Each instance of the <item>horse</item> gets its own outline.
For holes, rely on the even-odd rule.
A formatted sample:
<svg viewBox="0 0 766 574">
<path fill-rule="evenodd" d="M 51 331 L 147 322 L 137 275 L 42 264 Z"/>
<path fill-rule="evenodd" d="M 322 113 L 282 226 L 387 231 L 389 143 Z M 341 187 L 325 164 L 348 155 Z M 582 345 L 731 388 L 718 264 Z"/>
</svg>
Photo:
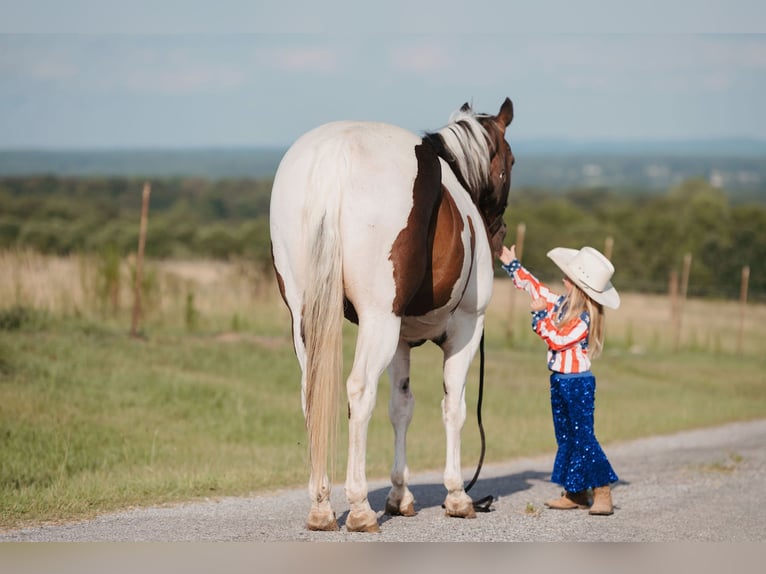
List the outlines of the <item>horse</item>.
<svg viewBox="0 0 766 574">
<path fill-rule="evenodd" d="M 514 156 L 504 134 L 513 117 L 513 103 L 506 97 L 497 115 L 475 113 L 467 103 L 454 112 L 445 127 L 421 136 L 395 125 L 366 121 L 336 121 L 319 126 L 299 137 L 284 155 L 275 174 L 270 203 L 270 226 L 272 257 L 279 290 L 291 316 L 292 340 L 301 372 L 301 404 L 307 431 L 310 474 L 308 487 L 311 503 L 306 523 L 308 530 L 339 530 L 330 500 L 331 486 L 327 471 L 334 458 L 342 379 L 342 329 L 344 317 L 358 326 L 353 364 L 346 382 L 349 433 L 345 491 L 349 508 L 345 525 L 349 532 L 379 532 L 377 517 L 369 503 L 365 463 L 367 433 L 381 373 L 387 368 L 391 387 L 389 413 L 394 432 L 395 452 L 385 513 L 392 515 L 414 516 L 414 498 L 408 487 L 406 436 L 413 412 L 414 397 L 410 383 L 410 351 L 430 340 L 444 351 L 442 416 L 446 435 L 446 460 L 443 479 L 447 494 L 443 505 L 448 516 L 474 518 L 476 512 L 461 480 L 460 437 L 465 418 L 465 387 L 468 370 L 483 335 L 485 311 L 491 297 L 495 256 L 499 253 L 507 230 L 503 218 L 507 205 Z"/>
</svg>

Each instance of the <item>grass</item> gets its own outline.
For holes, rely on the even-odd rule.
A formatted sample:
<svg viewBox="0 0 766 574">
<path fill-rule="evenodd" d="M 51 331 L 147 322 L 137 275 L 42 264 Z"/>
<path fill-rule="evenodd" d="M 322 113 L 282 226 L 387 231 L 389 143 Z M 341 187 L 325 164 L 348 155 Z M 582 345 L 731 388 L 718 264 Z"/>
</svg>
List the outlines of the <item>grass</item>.
<svg viewBox="0 0 766 574">
<path fill-rule="evenodd" d="M 299 373 L 291 345 L 288 315 L 273 286 L 256 285 L 257 274 L 241 264 L 197 263 L 152 264 L 153 285 L 141 340 L 129 338 L 129 297 L 115 310 L 97 299 L 98 265 L 81 258 L 50 261 L 25 253 L 24 259 L 0 258 L 0 277 L 13 278 L 0 288 L 0 528 L 79 519 L 122 508 L 305 486 L 308 478 L 304 429 L 300 408 Z M 594 366 L 598 379 L 596 431 L 603 443 L 766 416 L 765 360 L 758 346 L 766 334 L 766 306 L 750 306 L 746 325 L 747 343 L 741 353 L 736 350 L 736 303 L 689 301 L 685 309 L 685 330 L 680 351 L 673 353 L 664 299 L 626 294 L 623 309 L 608 316 L 607 350 Z M 486 381 L 483 417 L 487 438 L 486 464 L 555 449 L 550 417 L 543 346 L 529 331 L 523 297 L 510 304 L 509 281 L 500 280 L 488 316 L 486 336 Z M 443 467 L 444 438 L 441 417 L 441 354 L 434 345 L 426 345 L 412 352 L 412 387 L 417 403 L 409 437 L 409 460 L 412 473 Z M 369 433 L 368 477 L 387 477 L 393 454 L 391 429 L 387 418 L 388 382 L 383 376 Z M 480 447 L 474 412 L 477 398 L 478 359 L 471 368 L 467 397 L 469 416 L 463 435 L 463 464 L 467 480 L 473 474 Z M 337 483 L 342 481 L 345 468 L 345 427 L 341 425 Z M 350 367 L 354 327 L 346 325 L 346 370 Z M 15 264 L 12 272 L 1 268 L 4 261 Z M 186 293 L 194 293 L 191 312 Z"/>
<path fill-rule="evenodd" d="M 20 333 L 0 338 L 10 364 L 0 384 L 0 406 L 2 525 L 8 527 L 18 519 L 47 520 L 89 514 L 92 510 L 226 493 L 243 493 L 301 481 L 303 473 L 303 432 L 298 394 L 279 385 L 292 379 L 292 351 L 287 347 L 277 352 L 242 343 L 222 343 L 198 337 L 159 336 L 147 342 L 131 339 L 120 333 L 70 326 Z"/>
<path fill-rule="evenodd" d="M 697 469 L 704 472 L 717 473 L 723 473 L 728 474 L 734 472 L 743 461 L 743 457 L 737 453 L 731 451 L 725 459 L 721 460 L 717 460 L 709 464 L 697 467 Z"/>
</svg>

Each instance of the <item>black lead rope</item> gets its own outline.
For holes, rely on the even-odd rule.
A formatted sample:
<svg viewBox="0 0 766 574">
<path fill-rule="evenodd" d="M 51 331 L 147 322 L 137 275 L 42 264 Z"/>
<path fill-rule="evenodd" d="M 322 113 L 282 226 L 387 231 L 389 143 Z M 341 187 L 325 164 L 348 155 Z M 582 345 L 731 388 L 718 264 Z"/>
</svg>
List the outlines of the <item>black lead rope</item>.
<svg viewBox="0 0 766 574">
<path fill-rule="evenodd" d="M 479 385 L 477 404 L 477 418 L 481 440 L 481 448 L 479 461 L 474 476 L 464 490 L 467 492 L 473 487 L 477 480 L 482 467 L 485 454 L 485 434 L 483 426 L 481 411 L 482 409 L 484 378 L 484 330 L 480 340 L 480 362 Z M 473 502 L 474 510 L 478 512 L 489 512 L 492 503 L 494 499 L 492 495 L 489 495 Z"/>
</svg>

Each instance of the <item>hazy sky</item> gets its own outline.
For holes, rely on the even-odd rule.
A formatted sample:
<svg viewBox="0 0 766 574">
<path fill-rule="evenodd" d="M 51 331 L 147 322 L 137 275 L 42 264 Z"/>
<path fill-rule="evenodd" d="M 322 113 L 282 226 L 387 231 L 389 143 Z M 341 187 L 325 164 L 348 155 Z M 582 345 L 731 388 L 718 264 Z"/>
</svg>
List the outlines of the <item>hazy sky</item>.
<svg viewBox="0 0 766 574">
<path fill-rule="evenodd" d="M 708 15 L 685 20 L 666 2 L 643 1 L 635 19 L 587 20 L 587 12 L 565 12 L 578 20 L 569 33 L 561 13 L 548 24 L 542 7 L 529 13 L 530 27 L 520 24 L 508 2 L 477 2 L 471 14 L 451 12 L 448 23 L 425 26 L 429 12 L 418 12 L 414 26 L 400 23 L 408 2 L 392 2 L 390 11 L 368 14 L 374 23 L 399 18 L 397 26 L 354 26 L 349 23 L 365 16 L 359 2 L 341 19 L 328 19 L 325 11 L 313 25 L 312 12 L 290 11 L 291 3 L 262 1 L 250 9 L 251 20 L 240 20 L 224 6 L 242 3 L 218 1 L 216 12 L 201 10 L 191 19 L 172 20 L 167 11 L 199 1 L 158 3 L 142 12 L 140 3 L 119 3 L 123 12 L 107 14 L 111 1 L 25 2 L 23 8 L 2 0 L 0 32 L 0 148 L 50 148 L 286 145 L 313 126 L 336 119 L 367 119 L 393 122 L 418 132 L 441 127 L 465 100 L 478 111 L 495 113 L 506 95 L 514 101 L 516 117 L 507 139 L 654 140 L 736 137 L 766 138 L 766 33 L 766 10 L 758 3 L 742 1 L 743 10 L 731 12 L 737 1 L 701 0 L 687 7 L 709 6 Z M 646 12 L 661 5 L 676 18 L 673 23 Z M 76 19 L 77 9 L 93 8 L 89 19 Z M 50 5 L 45 18 L 35 19 L 40 4 Z M 449 7 L 452 3 L 445 0 L 424 5 Z"/>
</svg>

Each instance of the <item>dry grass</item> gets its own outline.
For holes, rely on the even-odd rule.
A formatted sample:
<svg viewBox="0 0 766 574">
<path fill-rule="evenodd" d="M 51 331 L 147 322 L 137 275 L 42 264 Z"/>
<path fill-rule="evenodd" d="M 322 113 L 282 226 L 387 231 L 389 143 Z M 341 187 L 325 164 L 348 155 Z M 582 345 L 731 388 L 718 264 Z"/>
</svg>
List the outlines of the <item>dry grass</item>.
<svg viewBox="0 0 766 574">
<path fill-rule="evenodd" d="M 742 308 L 738 301 L 689 299 L 683 304 L 679 345 L 679 350 L 702 351 L 712 353 L 740 353 L 739 336 L 741 327 L 743 332 L 741 352 L 747 355 L 761 354 L 766 333 L 766 305 L 749 303 L 742 322 Z M 621 347 L 639 355 L 664 350 L 673 350 L 675 343 L 675 332 L 672 318 L 670 297 L 666 296 L 631 293 L 621 293 L 622 303 L 618 310 L 607 310 L 606 320 L 607 324 L 606 348 Z M 529 328 L 528 298 L 525 294 L 514 289 L 510 281 L 503 278 L 496 280 L 493 298 L 488 311 L 489 325 L 507 335 L 511 325 L 515 342 L 536 341 Z"/>
<path fill-rule="evenodd" d="M 143 322 L 146 328 L 229 331 L 264 329 L 269 336 L 275 323 L 282 324 L 286 313 L 270 275 L 266 276 L 257 266 L 245 260 L 229 262 L 207 260 L 185 261 L 150 261 L 144 265 L 144 287 L 142 292 Z M 43 255 L 29 251 L 0 251 L 0 310 L 15 307 L 23 307 L 56 315 L 117 320 L 129 325 L 134 296 L 133 272 L 134 262 L 128 258 L 120 262 L 118 292 L 114 303 L 105 286 L 106 280 L 103 263 L 99 257 L 77 255 L 65 257 Z M 190 324 L 190 312 L 199 318 Z"/>
<path fill-rule="evenodd" d="M 64 314 L 71 314 L 90 305 L 94 297 L 93 288 L 96 284 L 91 281 L 88 261 L 80 256 L 58 257 L 45 256 L 31 251 L 0 251 L 0 308 L 8 308 L 17 306 Z"/>
<path fill-rule="evenodd" d="M 283 330 L 274 331 L 274 325 L 288 325 L 287 311 L 279 298 L 272 277 L 245 260 L 230 262 L 197 260 L 193 261 L 170 261 L 151 261 L 146 267 L 147 283 L 144 296 L 145 323 L 148 328 L 184 328 L 202 331 L 255 331 L 266 337 L 284 334 Z M 89 316 L 103 318 L 107 315 L 127 322 L 133 299 L 131 260 L 121 261 L 118 308 L 114 311 L 103 292 L 104 279 L 101 263 L 97 257 L 73 256 L 66 257 L 46 256 L 27 251 L 0 251 L 0 309 L 19 306 L 61 315 Z M 683 306 L 679 349 L 715 353 L 733 353 L 756 354 L 762 352 L 762 342 L 766 337 L 766 305 L 749 303 L 743 315 L 739 301 L 688 299 Z M 607 312 L 607 346 L 625 348 L 637 354 L 673 349 L 676 340 L 668 296 L 623 293 L 621 309 Z M 535 344 L 536 340 L 529 330 L 526 295 L 515 290 L 508 279 L 496 279 L 494 296 L 488 311 L 488 332 L 493 336 L 510 339 L 517 345 Z M 198 320 L 190 321 L 189 313 L 194 313 Z"/>
</svg>

